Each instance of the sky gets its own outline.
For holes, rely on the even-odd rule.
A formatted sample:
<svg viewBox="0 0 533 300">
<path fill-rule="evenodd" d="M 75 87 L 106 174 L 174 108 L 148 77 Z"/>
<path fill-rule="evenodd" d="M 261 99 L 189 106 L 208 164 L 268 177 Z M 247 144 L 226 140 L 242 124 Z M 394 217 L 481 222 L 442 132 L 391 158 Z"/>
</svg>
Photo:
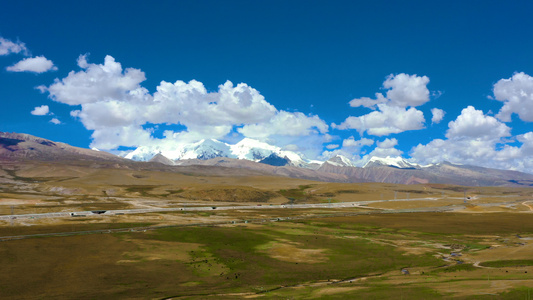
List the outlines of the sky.
<svg viewBox="0 0 533 300">
<path fill-rule="evenodd" d="M 533 1 L 146 1 L 0 1 L 0 131 L 25 133 L 86 148 L 94 148 L 115 153 L 124 153 L 140 146 L 164 148 L 211 138 L 234 144 L 244 138 L 252 138 L 303 154 L 310 159 L 324 160 L 341 153 L 359 164 L 372 156 L 401 156 L 421 165 L 445 161 L 533 173 L 533 39 L 529 36 L 533 29 Z"/>
</svg>

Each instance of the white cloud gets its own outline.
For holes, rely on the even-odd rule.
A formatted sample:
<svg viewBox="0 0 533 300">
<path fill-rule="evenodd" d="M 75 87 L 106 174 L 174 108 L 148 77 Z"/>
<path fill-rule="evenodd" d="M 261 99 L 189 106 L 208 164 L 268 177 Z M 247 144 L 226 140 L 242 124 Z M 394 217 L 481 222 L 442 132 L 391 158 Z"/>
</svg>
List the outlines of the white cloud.
<svg viewBox="0 0 533 300">
<path fill-rule="evenodd" d="M 522 143 L 522 147 L 521 148 L 524 153 L 522 154 L 529 156 L 533 155 L 533 132 L 528 132 L 528 133 L 521 135 L 517 136 L 517 140 L 521 142 Z"/>
<path fill-rule="evenodd" d="M 112 56 L 106 56 L 103 64 L 89 63 L 83 54 L 78 60 L 79 72 L 72 71 L 64 79 L 56 79 L 52 86 L 39 88 L 48 93 L 53 100 L 70 105 L 81 105 L 81 109 L 71 110 L 71 116 L 79 119 L 87 129 L 93 130 L 91 147 L 95 147 L 105 150 L 115 149 L 120 146 L 136 146 L 150 144 L 165 144 L 179 142 L 191 142 L 206 138 L 223 139 L 235 134 L 236 130 L 243 136 L 278 142 L 277 146 L 297 147 L 303 151 L 319 141 L 323 142 L 327 137 L 328 125 L 317 116 L 308 115 L 298 112 L 279 111 L 264 98 L 258 91 L 244 83 L 234 84 L 229 81 L 219 86 L 217 91 L 209 92 L 200 81 L 192 80 L 187 83 L 179 80 L 174 83 L 162 81 L 157 88 L 156 92 L 152 94 L 141 85 L 145 78 L 145 73 L 138 69 L 130 68 L 124 69 Z M 163 139 L 154 139 L 150 128 L 142 128 L 147 124 L 183 125 L 186 129 L 179 131 L 166 131 Z"/>
<path fill-rule="evenodd" d="M 379 148 L 388 149 L 392 148 L 398 145 L 398 140 L 395 138 L 393 138 L 391 139 L 388 138 L 383 141 L 379 142 L 377 142 L 377 145 Z"/>
<path fill-rule="evenodd" d="M 436 139 L 425 145 L 419 144 L 411 150 L 411 157 L 421 164 L 437 163 L 447 161 L 460 164 L 481 166 L 493 168 L 517 170 L 527 172 L 531 172 L 531 167 L 533 167 L 533 163 L 526 153 L 528 145 L 524 144 L 520 147 L 507 145 L 497 141 L 491 140 L 475 139 L 449 140 Z"/>
<path fill-rule="evenodd" d="M 49 114 L 49 109 L 48 105 L 43 105 L 41 106 L 35 107 L 31 112 L 32 116 L 33 115 L 43 116 Z"/>
<path fill-rule="evenodd" d="M 493 117 L 484 115 L 481 110 L 476 110 L 473 106 L 469 106 L 462 110 L 461 115 L 458 116 L 456 120 L 449 123 L 449 128 L 446 134 L 446 137 L 451 139 L 464 138 L 473 139 L 471 138 L 484 139 L 498 139 L 504 137 L 510 136 L 510 128 Z"/>
<path fill-rule="evenodd" d="M 342 144 L 343 148 L 354 147 L 360 148 L 366 146 L 370 146 L 374 144 L 374 140 L 366 138 L 363 138 L 359 140 L 355 140 L 353 136 L 352 136 L 347 139 L 344 139 Z"/>
<path fill-rule="evenodd" d="M 377 147 L 367 156 L 370 157 L 374 156 L 379 157 L 386 157 L 390 156 L 392 157 L 401 156 L 403 152 L 400 150 L 395 148 L 398 144 L 398 140 L 394 138 L 390 139 L 388 138 L 381 142 L 377 142 Z"/>
<path fill-rule="evenodd" d="M 432 108 L 431 110 L 432 116 L 432 120 L 431 120 L 433 124 L 437 124 L 441 122 L 443 120 L 445 113 L 445 111 L 441 109 L 437 108 Z"/>
<path fill-rule="evenodd" d="M 387 156 L 394 157 L 401 156 L 404 152 L 396 148 L 398 144 L 398 140 L 394 138 L 387 138 L 380 142 L 376 142 L 376 147 L 369 153 L 361 157 L 357 160 L 354 160 L 356 166 L 363 166 L 373 157 L 389 157 Z"/>
<path fill-rule="evenodd" d="M 28 51 L 24 43 L 20 42 L 21 41 L 17 42 L 16 43 L 4 38 L 0 37 L 0 56 L 9 55 L 7 54 L 15 53 L 19 53 L 21 52 L 27 55 Z"/>
<path fill-rule="evenodd" d="M 505 122 L 510 122 L 512 113 L 516 113 L 522 121 L 533 122 L 533 77 L 532 77 L 522 72 L 520 73 L 515 73 L 510 79 L 500 79 L 494 86 L 493 88 L 494 98 L 505 103 L 497 115 L 499 119 Z"/>
<path fill-rule="evenodd" d="M 386 103 L 390 100 L 386 98 L 380 93 L 375 93 L 376 99 L 369 98 L 367 97 L 357 98 L 350 101 L 349 104 L 352 107 L 359 107 L 361 106 L 375 110 L 377 105 L 382 103 Z"/>
<path fill-rule="evenodd" d="M 12 66 L 7 67 L 6 70 L 13 72 L 28 72 L 41 73 L 49 71 L 54 71 L 58 68 L 54 66 L 53 62 L 47 59 L 43 56 L 38 56 L 36 57 L 26 58 L 18 62 Z"/>
<path fill-rule="evenodd" d="M 70 105 L 75 105 L 93 103 L 114 100 L 131 102 L 133 101 L 142 102 L 147 93 L 146 89 L 142 88 L 139 84 L 146 79 L 144 73 L 137 69 L 129 68 L 123 71 L 120 63 L 115 62 L 114 58 L 110 56 L 105 56 L 105 61 L 103 65 L 95 64 L 88 64 L 85 56 L 78 57 L 78 66 L 84 70 L 77 72 L 71 71 L 68 76 L 60 80 L 58 79 L 46 89 L 53 100 Z"/>
<path fill-rule="evenodd" d="M 378 104 L 386 103 L 390 105 L 401 107 L 416 107 L 424 104 L 430 100 L 430 93 L 426 85 L 430 82 L 427 76 L 408 75 L 410 74 L 401 73 L 396 75 L 390 74 L 383 83 L 383 88 L 387 89 L 386 96 L 380 93 L 375 93 L 376 99 L 372 99 L 367 97 L 357 98 L 350 101 L 350 106 L 355 107 L 363 106 L 365 107 L 374 109 Z"/>
<path fill-rule="evenodd" d="M 429 101 L 429 97 L 430 93 L 426 86 L 429 82 L 429 78 L 425 76 L 410 75 L 403 73 L 393 76 L 392 74 L 388 76 L 386 80 L 383 84 L 383 87 L 389 89 L 386 95 L 392 104 L 402 107 L 407 107 L 409 106 L 414 107 L 422 105 Z"/>
<path fill-rule="evenodd" d="M 277 110 L 256 90 L 244 83 L 235 86 L 229 81 L 219 86 L 219 91 L 208 93 L 201 82 L 193 80 L 188 83 L 179 80 L 173 84 L 164 81 L 157 87 L 157 91 L 154 95 L 153 105 L 149 105 L 146 113 L 148 121 L 155 123 L 174 123 L 178 121 L 185 126 L 195 126 L 193 124 L 212 125 L 250 124 L 267 122 L 277 114 Z"/>
<path fill-rule="evenodd" d="M 104 130 L 95 130 L 92 135 L 93 141 L 91 144 L 91 148 L 95 147 L 99 149 L 115 149 L 120 146 L 131 147 L 136 147 L 142 145 L 150 145 L 155 143 L 154 139 L 150 136 L 150 132 L 144 129 L 140 126 L 131 125 L 129 126 L 109 127 Z"/>
<path fill-rule="evenodd" d="M 487 115 L 469 105 L 454 121 L 449 122 L 449 128 L 446 134 L 447 139 L 436 139 L 425 145 L 419 144 L 410 151 L 410 156 L 420 164 L 438 163 L 445 161 L 462 164 L 483 166 L 492 168 L 511 169 L 530 172 L 533 167 L 533 160 L 529 159 L 533 152 L 533 132 L 517 136 L 516 139 L 510 137 L 510 128 L 495 118 Z M 508 143 L 520 142 L 520 146 L 513 146 Z"/>
<path fill-rule="evenodd" d="M 355 140 L 353 136 L 350 137 L 342 141 L 342 148 L 333 150 L 335 148 L 327 148 L 332 151 L 325 150 L 321 155 L 320 158 L 326 160 L 337 155 L 342 155 L 350 159 L 355 162 L 361 159 L 360 155 L 363 154 L 362 149 L 366 147 L 370 146 L 374 144 L 374 140 L 366 138 L 362 138 L 361 140 Z"/>
<path fill-rule="evenodd" d="M 392 106 L 383 103 L 376 106 L 380 109 L 359 117 L 349 116 L 344 122 L 339 125 L 333 125 L 334 128 L 341 129 L 356 129 L 361 135 L 366 132 L 371 135 L 380 136 L 385 136 L 394 133 L 400 133 L 406 131 L 423 129 L 425 120 L 422 112 L 412 107 L 408 109 L 402 107 Z"/>
<path fill-rule="evenodd" d="M 239 132 L 248 137 L 263 139 L 269 136 L 274 135 L 300 136 L 321 133 L 326 133 L 328 130 L 328 125 L 316 115 L 312 116 L 306 116 L 305 114 L 298 112 L 292 113 L 284 111 L 280 111 L 276 115 L 266 122 L 254 124 L 246 125 L 238 130 Z"/>
<path fill-rule="evenodd" d="M 62 124 L 60 120 L 56 118 L 52 118 L 49 122 L 54 124 L 57 125 Z"/>
<path fill-rule="evenodd" d="M 383 84 L 383 88 L 387 89 L 386 96 L 380 93 L 375 93 L 376 99 L 365 97 L 351 100 L 349 104 L 353 107 L 357 107 L 361 106 L 377 110 L 362 116 L 349 116 L 341 125 L 332 124 L 333 128 L 342 129 L 356 129 L 360 135 L 366 133 L 377 136 L 384 136 L 411 130 L 418 130 L 424 128 L 425 119 L 423 113 L 414 107 L 422 105 L 430 100 L 430 93 L 426 86 L 429 82 L 429 78 L 425 76 L 410 75 L 402 73 L 397 75 L 389 75 Z"/>
</svg>

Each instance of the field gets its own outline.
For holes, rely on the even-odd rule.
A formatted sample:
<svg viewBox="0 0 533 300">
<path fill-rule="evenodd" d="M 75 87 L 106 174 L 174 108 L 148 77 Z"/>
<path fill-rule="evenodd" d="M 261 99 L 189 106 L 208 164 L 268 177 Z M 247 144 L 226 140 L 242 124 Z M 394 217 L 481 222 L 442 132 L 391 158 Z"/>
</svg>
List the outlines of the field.
<svg viewBox="0 0 533 300">
<path fill-rule="evenodd" d="M 201 173 L 176 173 L 114 169 L 83 166 L 57 168 L 56 173 L 44 172 L 51 166 L 41 165 L 29 167 L 4 166 L 0 173 L 0 216 L 7 216 L 0 223 L 0 298 L 19 299 L 220 299 L 252 298 L 275 299 L 386 299 L 390 298 L 411 299 L 530 299 L 533 292 L 533 189 L 417 185 L 407 186 L 373 183 L 357 184 L 325 183 L 279 177 L 223 175 L 211 176 Z M 24 218 L 25 213 L 77 212 L 105 209 L 105 214 L 89 214 L 78 217 L 69 216 Z M 208 210 L 179 210 L 136 212 L 136 208 L 183 208 L 204 207 Z M 113 214 L 109 210 L 130 209 L 126 214 Z M 233 209 L 219 210 L 225 206 Z"/>
</svg>

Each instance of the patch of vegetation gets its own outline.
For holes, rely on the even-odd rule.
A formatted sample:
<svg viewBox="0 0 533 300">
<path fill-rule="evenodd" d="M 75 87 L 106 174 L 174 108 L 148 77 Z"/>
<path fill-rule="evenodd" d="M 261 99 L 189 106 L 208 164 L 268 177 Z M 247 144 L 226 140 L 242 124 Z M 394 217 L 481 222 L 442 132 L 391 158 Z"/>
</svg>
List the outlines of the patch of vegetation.
<svg viewBox="0 0 533 300">
<path fill-rule="evenodd" d="M 305 192 L 306 189 L 313 187 L 313 185 L 301 185 L 296 189 L 282 189 L 278 191 L 278 193 L 285 197 L 289 199 L 293 202 L 297 200 L 311 199 L 313 197 Z"/>
<path fill-rule="evenodd" d="M 137 223 L 130 222 L 118 223 L 79 223 L 89 219 L 81 218 L 67 218 L 66 221 L 72 224 L 39 226 L 20 226 L 0 227 L 0 236 L 14 236 L 21 235 L 42 234 L 53 233 L 83 231 L 100 230 L 125 228 L 144 227 L 154 225 L 154 223 L 141 222 Z"/>
<path fill-rule="evenodd" d="M 480 263 L 480 266 L 497 268 L 504 267 L 518 267 L 533 266 L 533 260 L 498 260 L 496 261 L 488 261 Z"/>
<path fill-rule="evenodd" d="M 380 283 L 372 286 L 346 284 L 322 287 L 308 287 L 304 289 L 299 288 L 291 289 L 282 289 L 266 293 L 266 297 L 271 297 L 277 299 L 438 299 L 445 298 L 443 295 L 432 289 L 427 287 L 413 286 L 398 286 Z"/>
<path fill-rule="evenodd" d="M 176 190 L 166 190 L 167 194 L 168 192 L 167 196 L 171 196 L 176 194 L 180 194 L 180 193 L 184 192 L 184 189 L 178 189 Z"/>
<path fill-rule="evenodd" d="M 299 189 L 304 190 L 312 187 L 315 185 L 299 185 Z"/>
<path fill-rule="evenodd" d="M 437 264 L 439 260 L 429 255 L 423 255 L 407 256 L 390 246 L 373 243 L 362 239 L 347 239 L 330 234 L 298 235 L 285 233 L 269 226 L 253 229 L 245 228 L 236 229 L 222 227 L 169 229 L 159 230 L 151 237 L 156 239 L 170 242 L 175 241 L 203 244 L 209 252 L 223 264 L 229 267 L 233 273 L 240 274 L 238 279 L 243 286 L 253 286 L 258 283 L 277 286 L 295 284 L 302 282 L 330 279 L 338 279 L 354 277 L 397 269 L 403 266 L 427 266 Z M 280 244 L 289 243 L 295 247 L 302 247 L 306 249 L 324 249 L 327 257 L 327 262 L 321 263 L 290 262 L 273 258 L 259 250 L 262 246 L 271 244 L 277 240 Z"/>
<path fill-rule="evenodd" d="M 490 248 L 490 247 L 491 246 L 482 244 L 474 243 L 468 243 L 464 246 L 467 246 L 463 249 L 465 249 L 465 251 L 475 251 L 484 250 Z"/>
<path fill-rule="evenodd" d="M 475 267 L 471 264 L 458 264 L 450 266 L 444 268 L 440 268 L 433 271 L 430 273 L 439 273 L 443 272 L 448 273 L 452 272 L 465 271 L 473 271 L 477 269 L 476 267 Z"/>
<path fill-rule="evenodd" d="M 338 191 L 337 192 L 337 193 L 342 194 L 357 194 L 362 192 L 358 190 L 340 190 Z"/>
<path fill-rule="evenodd" d="M 34 183 L 37 181 L 33 178 L 23 177 L 21 177 L 16 174 L 16 170 L 8 169 L 4 169 L 4 171 L 14 179 L 14 180 L 19 181 L 30 183 Z"/>
<path fill-rule="evenodd" d="M 414 214 L 406 213 L 400 213 L 396 214 L 387 214 L 361 215 L 354 217 L 338 217 L 327 219 L 331 224 L 350 223 L 355 223 L 386 228 L 406 229 L 426 234 L 436 235 L 444 237 L 449 237 L 453 235 L 500 234 L 505 234 L 528 233 L 533 232 L 533 218 L 522 218 L 520 223 L 516 221 L 516 214 L 509 213 L 487 214 L 479 214 L 443 213 L 418 213 Z"/>
<path fill-rule="evenodd" d="M 133 174 L 132 177 L 140 179 L 145 178 L 149 178 L 149 176 L 141 174 Z"/>
<path fill-rule="evenodd" d="M 324 197 L 334 197 L 338 194 L 331 192 L 324 192 L 326 193 L 317 194 L 317 196 Z"/>
<path fill-rule="evenodd" d="M 151 192 L 154 188 L 159 187 L 156 185 L 122 185 L 118 186 L 121 187 L 125 188 L 126 192 L 133 193 L 138 193 L 142 196 L 147 197 L 152 196 L 148 193 Z"/>
<path fill-rule="evenodd" d="M 533 295 L 533 288 L 523 286 L 525 287 L 519 287 L 506 292 L 502 293 L 499 295 L 499 299 L 528 299 L 526 300 L 532 299 Z"/>
<path fill-rule="evenodd" d="M 272 192 L 251 188 L 241 188 L 243 187 L 228 188 L 213 188 L 197 190 L 192 190 L 182 191 L 180 194 L 181 197 L 189 199 L 200 200 L 222 201 L 229 202 L 255 202 L 262 203 L 266 202 L 270 199 L 278 196 L 277 194 Z"/>
</svg>

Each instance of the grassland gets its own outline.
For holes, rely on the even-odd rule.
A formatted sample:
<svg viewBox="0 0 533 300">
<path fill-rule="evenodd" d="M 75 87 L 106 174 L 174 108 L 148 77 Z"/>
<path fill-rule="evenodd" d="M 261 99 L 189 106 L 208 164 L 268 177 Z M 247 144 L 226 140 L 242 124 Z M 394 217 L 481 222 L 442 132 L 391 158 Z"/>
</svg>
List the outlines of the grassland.
<svg viewBox="0 0 533 300">
<path fill-rule="evenodd" d="M 0 222 L 0 237 L 21 235 L 20 239 L 0 239 L 0 299 L 226 299 L 247 298 L 282 299 L 441 299 L 528 299 L 533 293 L 533 212 L 530 206 L 533 193 L 531 189 L 503 188 L 475 188 L 435 185 L 348 184 L 316 182 L 278 177 L 257 177 L 214 176 L 80 166 L 65 168 L 55 167 L 53 174 L 45 171 L 50 165 L 6 168 L 0 174 L 0 215 L 69 211 L 207 206 L 236 206 L 234 210 L 180 211 L 119 215 L 92 215 L 76 218 L 13 219 Z M 292 208 L 290 204 L 351 202 L 376 200 L 351 207 Z M 262 209 L 238 209 L 239 205 L 256 206 Z M 415 212 L 419 208 L 436 212 Z"/>
</svg>

